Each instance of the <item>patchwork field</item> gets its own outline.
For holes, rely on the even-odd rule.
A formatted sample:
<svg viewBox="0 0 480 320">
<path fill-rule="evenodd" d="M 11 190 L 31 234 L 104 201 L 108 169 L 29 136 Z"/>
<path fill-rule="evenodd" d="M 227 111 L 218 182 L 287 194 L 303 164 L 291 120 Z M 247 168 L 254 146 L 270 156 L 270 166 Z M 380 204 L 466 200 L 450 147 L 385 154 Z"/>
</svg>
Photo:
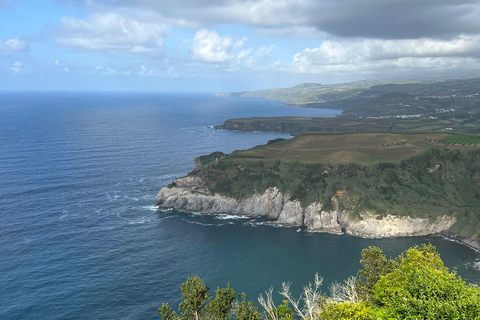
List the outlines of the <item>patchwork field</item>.
<svg viewBox="0 0 480 320">
<path fill-rule="evenodd" d="M 395 162 L 420 153 L 432 147 L 447 149 L 470 149 L 477 148 L 476 142 L 480 143 L 480 138 L 472 137 L 468 139 L 459 139 L 457 135 L 446 133 L 398 133 L 370 132 L 368 133 L 322 134 L 304 134 L 291 139 L 268 145 L 260 146 L 248 150 L 237 152 L 236 156 L 245 157 L 308 162 L 316 163 L 320 162 L 343 163 L 352 162 L 366 164 L 371 164 L 381 162 Z"/>
</svg>

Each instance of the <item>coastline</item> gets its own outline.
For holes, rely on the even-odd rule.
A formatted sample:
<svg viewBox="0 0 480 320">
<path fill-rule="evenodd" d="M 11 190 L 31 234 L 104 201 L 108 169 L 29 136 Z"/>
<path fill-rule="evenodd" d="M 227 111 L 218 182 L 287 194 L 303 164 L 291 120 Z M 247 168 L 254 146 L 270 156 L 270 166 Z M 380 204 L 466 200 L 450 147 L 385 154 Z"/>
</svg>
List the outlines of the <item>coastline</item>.
<svg viewBox="0 0 480 320">
<path fill-rule="evenodd" d="M 258 194 L 246 199 L 236 199 L 218 195 L 213 195 L 203 188 L 201 179 L 194 177 L 185 177 L 174 180 L 177 187 L 163 187 L 157 195 L 158 201 L 155 207 L 161 210 L 171 209 L 183 212 L 196 212 L 200 214 L 217 215 L 223 214 L 253 218 L 262 216 L 270 220 L 264 224 L 285 227 L 300 228 L 307 232 L 317 232 L 341 235 L 345 234 L 361 238 L 373 239 L 437 235 L 462 244 L 480 253 L 480 242 L 453 234 L 449 229 L 457 221 L 454 216 L 446 216 L 439 217 L 434 221 L 419 218 L 387 216 L 381 217 L 368 213 L 362 214 L 360 218 L 353 218 L 348 210 L 340 209 L 336 198 L 332 199 L 333 207 L 330 211 L 322 211 L 323 203 L 314 203 L 303 209 L 298 201 L 291 201 L 289 195 L 284 195 L 275 188 L 270 189 L 262 194 Z"/>
</svg>

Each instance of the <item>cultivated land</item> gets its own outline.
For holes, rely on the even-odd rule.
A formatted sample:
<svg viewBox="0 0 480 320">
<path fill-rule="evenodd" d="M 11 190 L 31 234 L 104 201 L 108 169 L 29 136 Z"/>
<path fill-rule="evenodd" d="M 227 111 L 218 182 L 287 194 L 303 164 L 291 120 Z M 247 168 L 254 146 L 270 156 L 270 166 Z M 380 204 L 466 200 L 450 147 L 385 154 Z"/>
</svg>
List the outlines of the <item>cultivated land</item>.
<svg viewBox="0 0 480 320">
<path fill-rule="evenodd" d="M 480 134 L 480 113 L 471 112 L 464 112 L 446 113 L 433 116 L 427 116 L 407 118 L 395 117 L 377 117 L 370 118 L 348 117 L 345 116 L 325 118 L 319 117 L 280 117 L 244 118 L 230 119 L 215 128 L 220 129 L 244 131 L 268 131 L 285 132 L 295 135 L 306 132 L 341 132 L 364 131 L 418 132 L 433 131 L 440 131 L 476 134 Z"/>
<path fill-rule="evenodd" d="M 382 162 L 397 162 L 422 152 L 430 148 L 438 148 L 454 150 L 468 150 L 477 148 L 477 142 L 480 146 L 480 138 L 476 136 L 463 136 L 444 133 L 399 133 L 377 132 L 370 132 L 366 133 L 330 134 L 304 134 L 291 139 L 268 145 L 258 146 L 249 150 L 235 152 L 232 157 L 241 157 L 262 158 L 268 160 L 297 161 L 313 163 L 349 163 L 372 164 Z"/>
<path fill-rule="evenodd" d="M 216 128 L 221 129 L 251 131 L 276 131 L 287 132 L 295 135 L 304 132 L 325 132 L 374 130 L 385 131 L 438 131 L 442 130 L 467 133 L 480 133 L 480 79 L 465 79 L 461 80 L 449 80 L 399 83 L 381 83 L 369 81 L 363 81 L 337 85 L 303 84 L 290 88 L 254 91 L 234 94 L 229 95 L 283 100 L 293 105 L 314 108 L 332 108 L 344 110 L 340 116 L 332 118 L 306 118 L 284 117 L 230 119 Z"/>
</svg>

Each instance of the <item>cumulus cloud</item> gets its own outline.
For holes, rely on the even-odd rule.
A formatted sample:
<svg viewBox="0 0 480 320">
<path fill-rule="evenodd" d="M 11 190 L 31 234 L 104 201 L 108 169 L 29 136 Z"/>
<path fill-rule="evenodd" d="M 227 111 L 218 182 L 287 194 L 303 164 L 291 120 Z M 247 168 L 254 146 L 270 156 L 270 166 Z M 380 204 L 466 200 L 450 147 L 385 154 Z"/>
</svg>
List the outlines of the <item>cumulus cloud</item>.
<svg viewBox="0 0 480 320">
<path fill-rule="evenodd" d="M 183 42 L 188 48 L 188 52 L 179 46 L 173 50 L 180 54 L 164 53 L 177 70 L 193 72 L 214 68 L 230 71 L 246 69 L 261 70 L 280 53 L 287 54 L 294 48 L 296 53 L 289 63 L 278 61 L 270 66 L 272 70 L 300 74 L 323 74 L 327 73 L 368 75 L 408 70 L 445 69 L 477 68 L 480 60 L 480 0 L 437 0 L 433 1 L 401 0 L 190 0 L 164 1 L 140 0 L 56 0 L 77 6 L 82 5 L 93 13 L 83 20 L 65 16 L 57 28 L 56 42 L 65 46 L 103 52 L 147 55 L 151 56 L 163 52 L 163 44 L 171 28 L 190 28 L 196 32 L 193 37 Z M 305 45 L 300 48 L 291 46 L 283 50 L 289 43 L 283 39 L 275 39 L 277 47 L 268 43 L 262 47 L 248 48 L 248 38 L 220 34 L 211 28 L 218 25 L 233 25 L 232 30 L 240 25 L 254 27 L 255 36 L 267 37 L 304 38 L 294 46 Z M 166 76 L 165 65 L 141 61 L 136 73 L 141 76 Z M 179 29 L 176 38 L 184 33 L 185 29 Z"/>
<path fill-rule="evenodd" d="M 255 56 L 260 59 L 268 59 L 271 57 L 272 53 L 273 50 L 277 48 L 275 45 L 270 45 L 268 46 L 262 46 L 256 51 Z"/>
<path fill-rule="evenodd" d="M 242 67 L 252 68 L 256 68 L 256 60 L 252 55 L 253 49 L 244 47 L 248 40 L 246 36 L 238 40 L 228 36 L 221 36 L 214 30 L 202 29 L 196 32 L 192 41 L 191 52 L 191 58 L 196 61 L 214 64 L 221 67 L 226 70 L 230 71 L 234 71 L 238 70 Z M 264 51 L 268 51 L 268 49 L 264 49 Z"/>
<path fill-rule="evenodd" d="M 25 42 L 19 40 L 15 38 L 14 39 L 10 39 L 5 41 L 0 41 L 0 52 L 19 52 L 26 51 L 29 49 L 29 45 Z"/>
<path fill-rule="evenodd" d="M 18 61 L 15 61 L 10 68 L 11 72 L 16 75 L 26 73 L 27 71 L 27 69 L 22 62 Z"/>
<path fill-rule="evenodd" d="M 195 59 L 200 60 L 206 62 L 224 62 L 231 59 L 231 55 L 227 51 L 231 51 L 233 40 L 229 37 L 220 37 L 216 31 L 203 29 L 196 32 L 196 33 L 193 39 L 192 51 Z"/>
<path fill-rule="evenodd" d="M 218 23 L 239 23 L 259 27 L 281 28 L 279 32 L 288 32 L 291 27 L 313 28 L 333 36 L 390 39 L 406 39 L 428 37 L 434 38 L 451 37 L 461 34 L 471 34 L 480 32 L 480 22 L 478 18 L 480 11 L 480 4 L 478 0 L 443 0 L 429 1 L 407 0 L 293 0 L 182 0 L 172 1 L 128 0 L 104 1 L 100 0 L 86 0 L 82 3 L 91 6 L 100 6 L 114 8 L 132 8 L 153 9 L 165 16 L 193 23 L 207 25 Z"/>
<path fill-rule="evenodd" d="M 342 40 L 326 40 L 317 48 L 303 50 L 295 55 L 291 64 L 287 65 L 277 62 L 272 66 L 276 71 L 288 71 L 296 73 L 311 74 L 330 72 L 338 72 L 343 73 L 352 72 L 359 73 L 400 68 L 446 68 L 451 69 L 474 64 L 478 65 L 478 60 L 480 56 L 480 36 L 472 36 L 463 35 L 451 40 L 435 40 L 427 38 L 407 40 L 392 40 L 366 39 L 350 41 Z"/>
<path fill-rule="evenodd" d="M 168 28 L 167 26 L 156 20 L 157 16 L 150 14 L 138 14 L 134 17 L 125 14 L 109 12 L 111 13 L 95 13 L 82 20 L 71 17 L 62 17 L 60 26 L 57 29 L 56 43 L 64 46 L 73 47 L 89 50 L 106 52 L 136 54 L 158 54 L 162 52 L 163 48 L 163 44 Z"/>
</svg>

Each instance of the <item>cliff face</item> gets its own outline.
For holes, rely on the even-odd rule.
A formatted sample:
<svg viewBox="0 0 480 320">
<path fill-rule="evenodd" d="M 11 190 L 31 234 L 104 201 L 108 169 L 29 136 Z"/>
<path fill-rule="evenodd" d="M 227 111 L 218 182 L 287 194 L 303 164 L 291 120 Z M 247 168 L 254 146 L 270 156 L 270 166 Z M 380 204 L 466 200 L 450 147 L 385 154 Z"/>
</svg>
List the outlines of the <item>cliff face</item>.
<svg viewBox="0 0 480 320">
<path fill-rule="evenodd" d="M 223 213 L 256 217 L 264 216 L 272 219 L 272 223 L 281 224 L 287 226 L 305 227 L 308 231 L 326 232 L 336 234 L 347 234 L 367 238 L 375 238 L 409 236 L 420 236 L 445 232 L 457 221 L 454 216 L 442 216 L 433 221 L 426 219 L 394 216 L 390 215 L 380 218 L 370 213 L 364 213 L 355 219 L 351 217 L 350 213 L 344 209 L 340 209 L 336 198 L 332 198 L 332 210 L 322 211 L 323 203 L 314 203 L 303 209 L 298 200 L 291 201 L 289 195 L 282 194 L 277 188 L 269 188 L 262 194 L 255 194 L 248 198 L 239 200 L 219 195 L 213 195 L 203 185 L 201 178 L 197 177 L 187 177 L 174 180 L 175 187 L 163 187 L 157 195 L 158 200 L 157 207 L 161 209 L 173 209 L 188 212 L 197 212 L 205 214 L 218 214 Z"/>
</svg>

